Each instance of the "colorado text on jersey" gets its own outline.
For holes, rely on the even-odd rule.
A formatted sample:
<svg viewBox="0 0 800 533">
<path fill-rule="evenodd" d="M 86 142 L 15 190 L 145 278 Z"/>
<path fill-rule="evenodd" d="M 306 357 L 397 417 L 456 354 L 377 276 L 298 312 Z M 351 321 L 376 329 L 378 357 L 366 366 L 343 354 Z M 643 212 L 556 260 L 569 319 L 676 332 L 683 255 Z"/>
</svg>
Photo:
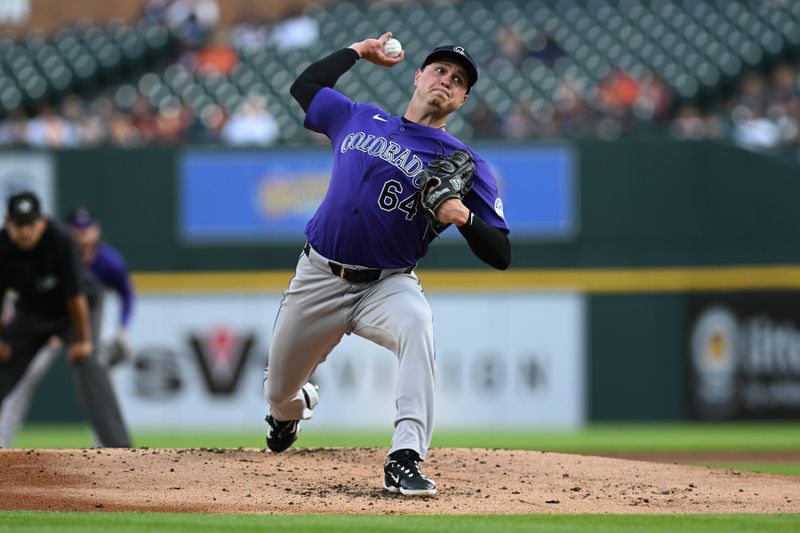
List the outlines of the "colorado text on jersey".
<svg viewBox="0 0 800 533">
<path fill-rule="evenodd" d="M 373 157 L 380 158 L 388 162 L 400 170 L 406 175 L 413 178 L 421 174 L 424 168 L 424 164 L 416 155 L 412 155 L 410 149 L 405 149 L 400 145 L 383 137 L 377 136 L 360 131 L 346 135 L 340 146 L 340 152 L 345 153 L 349 150 L 357 149 Z"/>
</svg>

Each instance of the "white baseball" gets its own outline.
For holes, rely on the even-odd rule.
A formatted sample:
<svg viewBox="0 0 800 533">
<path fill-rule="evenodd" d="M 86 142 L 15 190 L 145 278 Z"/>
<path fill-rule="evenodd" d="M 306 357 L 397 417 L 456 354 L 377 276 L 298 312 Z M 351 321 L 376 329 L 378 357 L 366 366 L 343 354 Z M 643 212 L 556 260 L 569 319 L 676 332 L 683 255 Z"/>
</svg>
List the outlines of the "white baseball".
<svg viewBox="0 0 800 533">
<path fill-rule="evenodd" d="M 394 38 L 389 38 L 386 42 L 383 47 L 383 51 L 386 56 L 392 58 L 399 56 L 402 51 L 402 45 L 398 40 Z"/>
</svg>

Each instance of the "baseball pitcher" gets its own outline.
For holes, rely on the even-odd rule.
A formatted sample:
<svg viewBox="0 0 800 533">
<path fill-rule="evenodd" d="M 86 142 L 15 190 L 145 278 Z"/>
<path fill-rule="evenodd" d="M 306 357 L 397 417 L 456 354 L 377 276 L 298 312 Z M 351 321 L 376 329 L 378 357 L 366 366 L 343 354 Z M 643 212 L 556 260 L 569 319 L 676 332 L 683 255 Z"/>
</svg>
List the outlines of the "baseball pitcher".
<svg viewBox="0 0 800 533">
<path fill-rule="evenodd" d="M 436 236 L 454 224 L 476 256 L 496 269 L 506 269 L 511 261 L 511 250 L 496 181 L 487 163 L 445 129 L 448 117 L 467 101 L 468 94 L 479 77 L 475 62 L 462 46 L 449 45 L 436 48 L 423 59 L 413 78 L 414 91 L 404 113 L 398 117 L 375 105 L 355 102 L 333 88 L 338 79 L 361 59 L 388 68 L 404 60 L 405 52 L 390 58 L 382 47 L 393 36 L 389 32 L 376 39 L 366 39 L 331 54 L 306 68 L 292 85 L 291 93 L 306 113 L 305 126 L 330 138 L 334 161 L 328 192 L 306 228 L 307 241 L 276 318 L 264 383 L 265 396 L 269 404 L 267 447 L 276 453 L 289 448 L 299 435 L 299 421 L 310 418 L 318 399 L 316 388 L 308 382 L 318 364 L 322 363 L 344 335 L 354 333 L 391 350 L 398 359 L 395 428 L 384 470 L 383 482 L 385 490 L 410 496 L 434 495 L 436 483 L 422 474 L 418 463 L 425 459 L 432 437 L 434 411 L 435 353 L 431 310 L 414 269 Z"/>
</svg>

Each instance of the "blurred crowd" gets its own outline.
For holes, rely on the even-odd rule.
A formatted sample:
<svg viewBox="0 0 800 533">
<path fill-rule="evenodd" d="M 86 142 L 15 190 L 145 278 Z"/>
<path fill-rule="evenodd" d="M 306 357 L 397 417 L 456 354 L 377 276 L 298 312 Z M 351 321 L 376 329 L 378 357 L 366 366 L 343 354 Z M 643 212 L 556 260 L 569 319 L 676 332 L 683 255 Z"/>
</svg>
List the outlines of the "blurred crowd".
<svg viewBox="0 0 800 533">
<path fill-rule="evenodd" d="M 267 96 L 259 94 L 248 94 L 233 108 L 211 103 L 198 110 L 175 100 L 166 105 L 156 106 L 131 84 L 124 84 L 88 98 L 70 95 L 57 104 L 49 104 L 41 107 L 32 114 L 20 109 L 10 113 L 0 123 L 0 146 L 26 146 L 44 148 L 71 148 L 100 146 L 133 147 L 185 144 L 219 144 L 269 146 L 279 138 L 278 125 L 268 107 Z M 163 24 L 169 29 L 176 43 L 174 54 L 165 58 L 165 64 L 155 66 L 162 69 L 169 64 L 180 64 L 191 70 L 228 74 L 238 61 L 235 48 L 258 32 L 272 36 L 281 31 L 283 24 L 291 24 L 292 20 L 275 22 L 260 21 L 248 13 L 243 13 L 242 21 L 229 29 L 219 27 L 219 6 L 216 0 L 149 0 L 144 7 L 141 17 L 148 21 Z M 265 44 L 254 40 L 247 46 L 257 46 Z"/>
<path fill-rule="evenodd" d="M 800 62 L 780 62 L 765 72 L 751 71 L 744 73 L 739 79 L 734 91 L 727 97 L 703 107 L 690 103 L 683 103 L 678 106 L 670 125 L 670 133 L 678 139 L 729 139 L 741 146 L 749 149 L 768 151 L 778 154 L 786 154 L 800 162 Z"/>
<path fill-rule="evenodd" d="M 800 161 L 800 62 L 784 61 L 765 71 L 748 71 L 718 94 L 687 101 L 677 98 L 666 82 L 644 67 L 609 72 L 599 83 L 592 83 L 567 71 L 558 77 L 549 100 L 521 95 L 506 112 L 499 114 L 479 99 L 463 116 L 473 139 L 521 139 L 594 137 L 613 138 L 623 135 L 659 134 L 681 139 L 727 139 L 750 149 L 789 153 Z M 218 144 L 267 146 L 280 141 L 280 131 L 266 94 L 244 95 L 235 107 L 212 104 L 196 110 L 177 101 L 170 105 L 155 107 L 130 84 L 87 99 L 73 95 L 32 114 L 21 111 L 7 115 L 0 123 L 0 146 L 65 147 L 86 147 L 104 145 L 127 147 L 180 144 Z M 176 39 L 177 47 L 169 62 L 196 72 L 230 73 L 238 62 L 237 51 L 260 50 L 268 45 L 279 46 L 282 51 L 307 47 L 319 39 L 319 30 L 314 19 L 298 11 L 278 20 L 266 20 L 254 13 L 242 12 L 239 21 L 226 28 L 220 28 L 218 0 L 150 0 L 144 9 L 143 18 L 165 24 Z M 490 76 L 506 67 L 525 70 L 532 61 L 552 67 L 566 54 L 553 37 L 542 30 L 522 33 L 511 25 L 496 30 L 493 55 L 487 65 L 481 65 Z"/>
<path fill-rule="evenodd" d="M 669 121 L 673 98 L 669 87 L 650 71 L 642 69 L 633 74 L 615 70 L 594 87 L 587 88 L 584 82 L 568 75 L 559 80 L 553 92 L 552 101 L 532 98 L 519 98 L 514 101 L 510 112 L 500 116 L 484 103 L 478 104 L 469 115 L 468 120 L 473 129 L 475 138 L 489 139 L 494 138 L 517 139 L 566 137 L 572 138 L 587 137 L 614 138 L 626 133 L 641 133 L 643 129 L 664 129 Z"/>
<path fill-rule="evenodd" d="M 228 114 L 222 106 L 212 104 L 204 107 L 199 116 L 187 105 L 172 105 L 157 109 L 140 95 L 134 95 L 132 104 L 123 111 L 113 96 L 100 96 L 87 103 L 75 95 L 67 97 L 58 108 L 45 107 L 35 117 L 28 117 L 22 113 L 15 113 L 0 122 L 0 146 L 48 148 L 72 148 L 106 146 L 129 148 L 183 144 L 215 144 L 269 146 L 278 138 L 278 125 L 267 109 L 267 100 L 263 95 L 248 95 L 234 113 Z"/>
</svg>

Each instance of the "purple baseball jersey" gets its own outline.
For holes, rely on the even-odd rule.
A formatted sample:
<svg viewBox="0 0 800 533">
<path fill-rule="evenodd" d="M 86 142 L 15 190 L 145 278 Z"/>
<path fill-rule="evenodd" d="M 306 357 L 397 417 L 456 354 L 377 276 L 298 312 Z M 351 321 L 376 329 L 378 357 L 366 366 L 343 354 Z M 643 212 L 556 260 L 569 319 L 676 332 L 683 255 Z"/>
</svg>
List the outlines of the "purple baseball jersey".
<svg viewBox="0 0 800 533">
<path fill-rule="evenodd" d="M 106 288 L 110 288 L 117 293 L 121 301 L 121 307 L 119 321 L 119 326 L 127 327 L 132 313 L 134 296 L 132 285 L 126 263 L 122 255 L 116 249 L 104 242 L 100 242 L 96 254 L 90 265 L 90 270 Z"/>
<path fill-rule="evenodd" d="M 507 231 L 496 180 L 488 164 L 462 142 L 443 130 L 404 121 L 401 117 L 393 116 L 376 105 L 355 102 L 331 88 L 323 88 L 313 98 L 305 119 L 305 128 L 324 134 L 331 140 L 334 158 L 331 178 L 327 194 L 305 229 L 310 245 L 322 255 L 337 262 L 374 268 L 401 268 L 414 265 L 427 253 L 429 244 L 436 236 L 419 204 L 417 193 L 425 166 L 437 157 L 462 149 L 469 151 L 477 164 L 473 188 L 464 200 L 465 205 L 488 224 Z"/>
</svg>

